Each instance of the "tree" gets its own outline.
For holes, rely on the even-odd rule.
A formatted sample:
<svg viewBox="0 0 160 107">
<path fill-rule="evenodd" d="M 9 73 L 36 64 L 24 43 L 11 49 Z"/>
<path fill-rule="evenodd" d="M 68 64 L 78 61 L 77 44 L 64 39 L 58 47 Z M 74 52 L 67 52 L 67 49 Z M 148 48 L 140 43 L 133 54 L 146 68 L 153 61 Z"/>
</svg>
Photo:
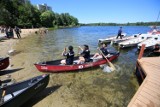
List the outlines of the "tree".
<svg viewBox="0 0 160 107">
<path fill-rule="evenodd" d="M 68 13 L 63 13 L 61 14 L 55 13 L 52 11 L 46 11 L 45 9 L 43 13 L 35 7 L 28 1 L 29 2 L 24 2 L 21 0 L 1 0 L 0 5 L 0 25 L 12 26 L 12 27 L 16 25 L 17 27 L 17 25 L 21 27 L 25 27 L 29 28 L 33 26 L 36 27 L 40 27 L 42 25 L 46 27 L 60 26 L 64 26 L 77 25 L 74 23 L 78 23 L 78 19 L 75 18 Z"/>
<path fill-rule="evenodd" d="M 48 27 L 52 27 L 54 25 L 52 23 L 55 17 L 54 18 L 54 13 L 51 11 L 47 11 L 43 12 L 40 16 L 40 19 L 43 26 Z"/>
</svg>

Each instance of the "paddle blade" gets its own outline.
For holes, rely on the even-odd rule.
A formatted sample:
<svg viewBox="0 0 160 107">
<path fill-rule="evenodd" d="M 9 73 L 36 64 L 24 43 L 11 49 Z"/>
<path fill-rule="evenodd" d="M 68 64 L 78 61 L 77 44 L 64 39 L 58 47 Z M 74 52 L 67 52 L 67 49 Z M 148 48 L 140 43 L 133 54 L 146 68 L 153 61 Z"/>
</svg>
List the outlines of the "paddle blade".
<svg viewBox="0 0 160 107">
<path fill-rule="evenodd" d="M 114 65 L 110 62 L 108 62 L 109 65 L 113 72 L 114 71 L 116 70 L 116 69 Z"/>
<path fill-rule="evenodd" d="M 113 71 L 114 70 L 110 67 L 106 65 L 105 65 L 103 69 L 103 72 L 105 72 L 109 73 Z"/>
<path fill-rule="evenodd" d="M 113 41 L 112 42 L 111 40 L 110 45 L 113 45 Z"/>
</svg>

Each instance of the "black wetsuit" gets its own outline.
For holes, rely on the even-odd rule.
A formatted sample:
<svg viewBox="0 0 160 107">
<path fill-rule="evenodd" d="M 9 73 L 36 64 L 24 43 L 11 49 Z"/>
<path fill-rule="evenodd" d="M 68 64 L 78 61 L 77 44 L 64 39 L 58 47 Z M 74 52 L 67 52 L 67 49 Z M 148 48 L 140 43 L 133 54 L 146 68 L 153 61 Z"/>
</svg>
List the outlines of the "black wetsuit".
<svg viewBox="0 0 160 107">
<path fill-rule="evenodd" d="M 20 29 L 16 27 L 15 30 L 15 32 L 17 36 L 17 38 L 21 38 L 20 31 Z"/>
<path fill-rule="evenodd" d="M 121 40 L 123 35 L 122 36 L 122 32 L 121 28 L 118 32 L 118 34 L 116 38 L 117 40 L 120 35 Z"/>
<path fill-rule="evenodd" d="M 82 50 L 84 51 L 80 54 L 84 57 L 85 61 L 85 62 L 89 62 L 90 60 L 90 51 L 88 50 Z"/>
<path fill-rule="evenodd" d="M 63 56 L 64 56 L 68 57 L 66 59 L 66 65 L 70 65 L 73 64 L 74 56 L 74 51 L 70 51 L 68 52 L 63 54 Z"/>
<path fill-rule="evenodd" d="M 105 48 L 103 47 L 100 49 L 105 56 L 108 55 L 109 52 L 108 51 L 106 46 Z"/>
</svg>

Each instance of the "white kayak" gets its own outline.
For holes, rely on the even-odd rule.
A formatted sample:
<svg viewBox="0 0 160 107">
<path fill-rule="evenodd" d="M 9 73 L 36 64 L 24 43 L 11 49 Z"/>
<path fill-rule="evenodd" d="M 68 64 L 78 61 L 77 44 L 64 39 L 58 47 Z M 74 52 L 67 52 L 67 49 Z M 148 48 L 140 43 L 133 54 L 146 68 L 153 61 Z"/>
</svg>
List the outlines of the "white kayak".
<svg viewBox="0 0 160 107">
<path fill-rule="evenodd" d="M 160 43 L 160 34 L 156 34 L 151 36 L 153 37 L 151 38 L 146 40 L 138 44 L 137 48 L 140 49 L 143 43 L 144 45 L 145 43 L 145 49 L 153 49 L 155 45 Z"/>
<path fill-rule="evenodd" d="M 137 37 L 139 38 L 135 38 L 121 42 L 119 43 L 119 47 L 122 48 L 135 46 L 139 43 L 140 43 L 152 37 L 152 35 L 150 34 L 142 34 Z"/>
<path fill-rule="evenodd" d="M 98 42 L 101 43 L 106 42 L 104 43 L 109 43 L 113 40 L 116 39 L 117 36 L 112 36 L 108 37 L 104 39 L 99 39 Z M 126 35 L 126 33 L 122 33 L 123 37 L 127 36 Z"/>
<path fill-rule="evenodd" d="M 116 39 L 113 39 L 112 42 L 113 44 L 117 44 L 124 41 L 136 38 L 139 38 L 137 37 L 141 34 L 135 34 L 131 36 L 126 36 L 121 39 L 120 38 Z"/>
</svg>

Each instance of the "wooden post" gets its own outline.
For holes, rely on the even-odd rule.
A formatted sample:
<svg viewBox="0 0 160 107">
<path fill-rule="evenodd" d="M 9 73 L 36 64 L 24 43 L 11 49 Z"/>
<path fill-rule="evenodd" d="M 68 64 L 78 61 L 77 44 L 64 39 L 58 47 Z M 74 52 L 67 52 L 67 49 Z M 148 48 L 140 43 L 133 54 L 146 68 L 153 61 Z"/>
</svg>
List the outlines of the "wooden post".
<svg viewBox="0 0 160 107">
<path fill-rule="evenodd" d="M 145 47 L 145 43 L 144 45 L 143 43 L 139 54 L 138 59 L 141 59 L 143 55 Z"/>
<path fill-rule="evenodd" d="M 145 43 L 144 45 L 143 43 L 139 54 L 138 59 L 141 59 L 143 55 L 145 47 Z M 144 80 L 144 78 L 141 70 L 137 61 L 136 66 L 138 69 L 138 70 L 140 73 L 142 80 Z"/>
</svg>

